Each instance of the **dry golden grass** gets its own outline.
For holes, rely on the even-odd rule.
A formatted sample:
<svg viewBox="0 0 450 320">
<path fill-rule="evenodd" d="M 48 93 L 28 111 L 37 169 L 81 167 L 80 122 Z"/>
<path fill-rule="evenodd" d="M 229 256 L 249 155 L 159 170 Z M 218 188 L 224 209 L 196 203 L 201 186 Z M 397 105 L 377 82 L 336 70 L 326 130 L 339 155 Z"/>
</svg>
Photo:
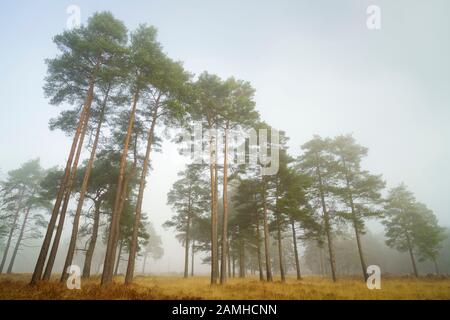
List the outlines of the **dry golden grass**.
<svg viewBox="0 0 450 320">
<path fill-rule="evenodd" d="M 264 300 L 293 299 L 297 300 L 308 299 L 438 299 L 450 299 L 450 279 L 423 278 L 419 279 L 403 278 L 382 278 L 382 288 L 378 290 L 369 290 L 361 280 L 355 279 L 341 279 L 335 284 L 331 280 L 318 277 L 306 277 L 300 281 L 289 279 L 284 285 L 278 281 L 271 283 L 260 282 L 257 278 L 237 279 L 230 279 L 225 286 L 209 286 L 209 277 L 197 277 L 186 279 L 172 276 L 136 277 L 134 284 L 127 286 L 123 285 L 123 277 L 117 277 L 114 284 L 106 288 L 100 288 L 98 278 L 83 280 L 81 290 L 68 290 L 65 285 L 60 284 L 56 281 L 48 283 L 41 283 L 33 287 L 27 285 L 31 275 L 17 275 L 0 275 L 0 299 L 229 299 L 233 300 L 258 299 Z"/>
</svg>

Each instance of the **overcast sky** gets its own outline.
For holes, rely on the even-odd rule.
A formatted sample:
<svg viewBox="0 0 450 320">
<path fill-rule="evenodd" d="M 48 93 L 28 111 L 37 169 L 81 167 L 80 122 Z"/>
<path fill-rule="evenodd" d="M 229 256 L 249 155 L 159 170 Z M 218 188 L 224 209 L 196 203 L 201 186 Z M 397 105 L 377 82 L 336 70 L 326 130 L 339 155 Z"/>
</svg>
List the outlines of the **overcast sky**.
<svg viewBox="0 0 450 320">
<path fill-rule="evenodd" d="M 51 38 L 64 30 L 68 16 L 65 9 L 72 4 L 80 6 L 82 22 L 97 11 L 109 10 L 132 30 L 140 23 L 153 24 L 159 31 L 159 40 L 170 57 L 183 61 L 186 69 L 196 74 L 206 70 L 224 77 L 233 76 L 250 81 L 256 90 L 257 108 L 265 120 L 276 128 L 285 130 L 290 139 L 291 153 L 300 153 L 300 146 L 314 135 L 331 136 L 344 133 L 353 133 L 358 142 L 369 148 L 369 155 L 364 164 L 366 169 L 383 175 L 389 189 L 404 181 L 418 199 L 433 210 L 443 225 L 450 226 L 450 147 L 450 36 L 450 1 L 366 1 L 362 0 L 266 1 L 181 1 L 1 1 L 0 6 L 0 123 L 0 170 L 4 173 L 32 158 L 40 157 L 44 167 L 64 164 L 71 141 L 60 132 L 49 132 L 48 120 L 58 114 L 59 108 L 49 105 L 42 90 L 46 67 L 44 59 L 54 57 L 57 52 Z M 164 231 L 160 225 L 173 214 L 166 204 L 166 194 L 186 160 L 179 156 L 174 144 L 164 143 L 162 154 L 155 155 L 144 201 L 144 209 L 163 238 L 166 254 L 153 269 L 161 271 L 180 271 L 182 264 L 182 249 L 172 232 Z M 369 30 L 366 26 L 366 9 L 372 3 L 381 8 L 381 30 Z"/>
</svg>

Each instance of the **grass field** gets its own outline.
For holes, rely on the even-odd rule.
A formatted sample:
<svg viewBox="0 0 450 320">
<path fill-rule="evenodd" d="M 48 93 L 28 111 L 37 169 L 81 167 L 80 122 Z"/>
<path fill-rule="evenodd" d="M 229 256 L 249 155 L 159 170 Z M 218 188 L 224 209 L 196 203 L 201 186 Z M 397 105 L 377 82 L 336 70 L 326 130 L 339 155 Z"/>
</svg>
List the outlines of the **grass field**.
<svg viewBox="0 0 450 320">
<path fill-rule="evenodd" d="M 450 278 L 422 278 L 418 279 L 404 278 L 382 278 L 381 290 L 369 290 L 361 280 L 347 278 L 338 280 L 337 284 L 328 279 L 310 276 L 300 281 L 289 278 L 285 284 L 276 281 L 270 283 L 260 282 L 257 278 L 235 279 L 230 279 L 225 286 L 210 287 L 208 277 L 197 277 L 186 279 L 172 276 L 136 277 L 134 284 L 127 286 L 123 285 L 123 277 L 117 277 L 114 284 L 106 288 L 100 288 L 98 278 L 82 281 L 81 290 L 71 290 L 56 281 L 48 283 L 41 283 L 33 287 L 27 285 L 31 275 L 0 275 L 0 299 L 161 299 L 230 299 L 235 300 L 258 299 L 266 300 L 289 299 L 408 299 L 450 299 Z"/>
</svg>

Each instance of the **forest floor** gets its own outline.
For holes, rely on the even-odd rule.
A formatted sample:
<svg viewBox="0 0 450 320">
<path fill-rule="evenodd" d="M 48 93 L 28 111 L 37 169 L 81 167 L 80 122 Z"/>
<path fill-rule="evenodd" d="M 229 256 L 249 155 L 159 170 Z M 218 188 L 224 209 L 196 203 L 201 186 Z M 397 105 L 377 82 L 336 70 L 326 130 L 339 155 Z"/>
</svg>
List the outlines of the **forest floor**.
<svg viewBox="0 0 450 320">
<path fill-rule="evenodd" d="M 0 275 L 0 300 L 9 299 L 127 299 L 227 299 L 235 300 L 256 299 L 266 300 L 291 299 L 299 300 L 306 299 L 325 299 L 329 300 L 344 299 L 450 299 L 450 278 L 427 277 L 416 279 L 405 277 L 394 277 L 382 278 L 380 290 L 369 290 L 361 280 L 349 278 L 340 279 L 335 283 L 328 279 L 314 276 L 306 276 L 301 282 L 289 277 L 284 284 L 276 280 L 272 283 L 262 282 L 252 277 L 244 279 L 233 278 L 228 280 L 227 285 L 210 287 L 208 277 L 195 277 L 187 279 L 171 276 L 137 276 L 133 284 L 128 286 L 123 285 L 123 276 L 115 277 L 115 283 L 107 288 L 101 288 L 99 276 L 88 280 L 82 280 L 80 290 L 68 290 L 65 284 L 59 284 L 57 280 L 47 283 L 40 283 L 33 287 L 27 286 L 31 275 L 22 274 Z"/>
</svg>

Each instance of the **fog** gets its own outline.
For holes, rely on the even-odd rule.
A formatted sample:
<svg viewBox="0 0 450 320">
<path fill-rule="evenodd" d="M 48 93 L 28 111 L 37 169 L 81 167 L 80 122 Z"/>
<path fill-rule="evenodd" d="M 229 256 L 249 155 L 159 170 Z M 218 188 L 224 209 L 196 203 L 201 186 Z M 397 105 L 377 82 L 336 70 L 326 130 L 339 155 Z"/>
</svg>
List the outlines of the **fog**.
<svg viewBox="0 0 450 320">
<path fill-rule="evenodd" d="M 450 168 L 449 127 L 450 111 L 450 40 L 448 36 L 450 3 L 446 0 L 421 2 L 401 1 L 320 1 L 228 1 L 224 2 L 196 1 L 110 1 L 106 2 L 76 1 L 81 10 L 83 22 L 96 11 L 109 10 L 131 30 L 144 21 L 158 28 L 160 41 L 171 58 L 183 61 L 186 69 L 196 74 L 206 70 L 225 78 L 231 76 L 249 81 L 256 90 L 256 105 L 263 119 L 276 128 L 284 130 L 289 138 L 290 153 L 300 154 L 300 146 L 314 135 L 331 136 L 351 132 L 359 143 L 370 149 L 362 166 L 373 173 L 384 175 L 388 189 L 404 182 L 420 201 L 434 211 L 442 226 L 450 226 Z M 61 132 L 48 130 L 48 123 L 62 108 L 49 105 L 42 92 L 46 70 L 44 59 L 54 57 L 58 51 L 52 42 L 53 36 L 63 31 L 66 25 L 68 1 L 48 1 L 24 3 L 0 3 L 0 34 L 3 45 L 0 54 L 0 171 L 2 175 L 29 159 L 40 157 L 42 167 L 63 166 L 72 140 Z M 162 238 L 165 254 L 160 260 L 149 262 L 151 273 L 181 272 L 183 267 L 183 249 L 172 230 L 166 230 L 161 226 L 173 213 L 166 203 L 166 195 L 179 172 L 189 160 L 178 154 L 178 146 L 167 140 L 162 144 L 162 153 L 153 154 L 152 167 L 144 197 L 143 209 Z M 37 248 L 27 248 L 17 257 L 17 272 L 31 272 L 37 255 Z M 366 26 L 366 7 L 375 3 L 381 8 L 381 30 L 369 30 Z M 69 218 L 54 271 L 61 272 L 61 257 L 68 242 Z M 196 258 L 196 272 L 208 272 L 209 267 Z M 374 233 L 383 233 L 378 223 L 372 222 L 369 226 Z"/>
</svg>

